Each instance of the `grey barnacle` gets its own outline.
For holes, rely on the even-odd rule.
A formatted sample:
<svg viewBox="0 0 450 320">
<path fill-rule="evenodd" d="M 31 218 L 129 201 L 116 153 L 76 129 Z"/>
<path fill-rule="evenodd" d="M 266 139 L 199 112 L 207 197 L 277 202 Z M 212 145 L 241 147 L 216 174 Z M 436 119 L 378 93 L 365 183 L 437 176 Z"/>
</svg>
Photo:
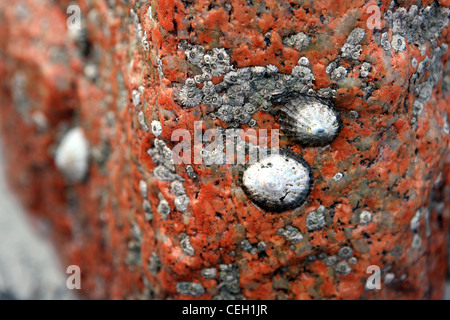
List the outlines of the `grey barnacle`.
<svg viewBox="0 0 450 320">
<path fill-rule="evenodd" d="M 195 65 L 199 66 L 202 63 L 205 52 L 205 49 L 201 46 L 192 46 L 191 48 L 186 50 L 185 53 L 189 61 L 190 62 Z"/>
<path fill-rule="evenodd" d="M 279 212 L 295 208 L 301 205 L 307 198 L 310 192 L 313 180 L 310 167 L 303 158 L 290 156 L 285 154 L 273 154 L 257 162 L 247 165 L 246 169 L 241 173 L 241 184 L 246 194 L 255 204 L 268 211 Z"/>
<path fill-rule="evenodd" d="M 342 121 L 339 113 L 334 108 L 331 102 L 313 97 L 301 96 L 291 100 L 281 108 L 280 119 L 281 129 L 287 136 L 292 138 L 301 144 L 307 146 L 323 146 L 331 143 L 338 135 L 342 127 Z"/>
<path fill-rule="evenodd" d="M 182 104 L 183 105 L 189 107 L 194 107 L 200 104 L 202 100 L 203 96 L 203 94 L 201 90 L 200 90 L 195 86 L 186 85 L 180 90 L 179 95 L 179 99 Z"/>
<path fill-rule="evenodd" d="M 233 118 L 233 108 L 229 105 L 223 105 L 217 112 L 217 117 L 221 120 L 226 122 L 230 122 Z"/>
</svg>

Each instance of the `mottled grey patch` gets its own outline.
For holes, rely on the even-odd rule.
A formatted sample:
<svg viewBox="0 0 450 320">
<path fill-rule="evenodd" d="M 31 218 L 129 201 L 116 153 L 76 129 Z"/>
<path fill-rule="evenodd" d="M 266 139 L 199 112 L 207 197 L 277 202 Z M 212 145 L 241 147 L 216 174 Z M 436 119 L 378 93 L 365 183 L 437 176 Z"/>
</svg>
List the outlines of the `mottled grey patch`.
<svg viewBox="0 0 450 320">
<path fill-rule="evenodd" d="M 331 256 L 329 256 L 324 259 L 324 262 L 326 266 L 331 266 L 335 264 L 336 264 L 337 260 L 337 256 L 333 255 Z"/>
<path fill-rule="evenodd" d="M 370 63 L 366 62 L 364 62 L 361 66 L 360 72 L 360 76 L 363 78 L 368 77 L 369 74 L 371 70 L 372 66 Z"/>
<path fill-rule="evenodd" d="M 321 229 L 325 224 L 325 217 L 324 212 L 325 214 L 326 210 L 324 206 L 320 206 L 316 211 L 309 213 L 306 219 L 306 227 L 310 230 L 312 231 Z"/>
<path fill-rule="evenodd" d="M 241 293 L 241 289 L 239 283 L 239 270 L 235 264 L 220 264 L 219 267 L 219 283 L 218 288 L 220 292 L 219 294 L 213 297 L 213 300 L 239 300 L 244 298 Z"/>
<path fill-rule="evenodd" d="M 285 239 L 293 244 L 295 244 L 300 243 L 303 239 L 303 237 L 299 230 L 297 228 L 290 226 L 288 226 L 284 228 L 280 228 L 276 233 L 284 237 Z"/>
<path fill-rule="evenodd" d="M 159 195 L 159 203 L 157 207 L 157 211 L 160 213 L 163 218 L 163 219 L 167 219 L 171 211 L 170 209 L 170 205 L 169 204 L 161 193 Z"/>
<path fill-rule="evenodd" d="M 360 224 L 364 226 L 369 224 L 372 220 L 372 214 L 368 211 L 362 211 L 359 216 L 359 220 Z"/>
<path fill-rule="evenodd" d="M 347 259 L 351 257 L 353 253 L 353 249 L 350 247 L 346 246 L 341 248 L 338 253 L 338 257 L 342 259 Z"/>
<path fill-rule="evenodd" d="M 336 264 L 335 269 L 336 272 L 343 275 L 347 275 L 351 273 L 351 269 L 347 262 L 345 261 L 341 261 Z"/>
<path fill-rule="evenodd" d="M 205 294 L 205 290 L 203 286 L 202 285 L 198 283 L 188 282 L 178 282 L 176 286 L 177 292 L 183 295 L 189 295 L 194 297 L 198 297 L 204 294 Z"/>
<path fill-rule="evenodd" d="M 304 33 L 302 32 L 283 38 L 283 43 L 287 46 L 293 47 L 300 51 L 308 47 L 310 42 L 310 37 Z"/>
<path fill-rule="evenodd" d="M 187 235 L 183 234 L 181 235 L 180 236 L 181 240 L 180 242 L 180 246 L 184 254 L 188 255 L 189 256 L 193 256 L 195 253 L 195 251 L 193 247 L 190 242 L 190 238 Z"/>
<path fill-rule="evenodd" d="M 355 28 L 349 35 L 344 45 L 341 49 L 341 57 L 345 59 L 358 59 L 360 56 L 362 50 L 362 46 L 358 44 L 364 39 L 365 33 L 364 29 L 360 28 Z"/>
<path fill-rule="evenodd" d="M 149 259 L 148 268 L 148 269 L 154 277 L 155 276 L 158 274 L 161 269 L 162 264 L 160 259 L 158 255 L 154 252 L 153 251 Z"/>
<path fill-rule="evenodd" d="M 202 277 L 206 279 L 215 279 L 217 276 L 217 269 L 215 268 L 204 268 L 206 269 L 202 269 L 201 272 Z"/>
</svg>

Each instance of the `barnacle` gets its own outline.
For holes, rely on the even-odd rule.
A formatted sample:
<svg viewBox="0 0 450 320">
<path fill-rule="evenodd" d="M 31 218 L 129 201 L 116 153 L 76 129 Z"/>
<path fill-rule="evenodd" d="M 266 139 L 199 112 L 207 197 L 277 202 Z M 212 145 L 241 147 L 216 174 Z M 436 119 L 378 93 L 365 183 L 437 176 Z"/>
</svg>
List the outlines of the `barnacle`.
<svg viewBox="0 0 450 320">
<path fill-rule="evenodd" d="M 342 48 L 341 47 L 342 58 L 347 58 L 358 59 L 360 55 L 362 49 L 361 45 L 357 45 L 361 42 L 365 35 L 365 33 L 364 29 L 359 28 L 355 28 L 350 34 L 347 39 L 346 42 Z"/>
<path fill-rule="evenodd" d="M 232 120 L 233 118 L 233 108 L 229 105 L 222 105 L 222 108 L 221 106 L 219 110 L 218 108 L 217 114 L 216 112 L 218 118 L 223 121 L 228 122 Z"/>
<path fill-rule="evenodd" d="M 380 45 L 385 51 L 389 51 L 391 48 L 391 44 L 388 39 L 388 33 L 386 32 L 381 35 Z"/>
<path fill-rule="evenodd" d="M 243 112 L 240 114 L 235 116 L 234 118 L 237 122 L 241 124 L 245 124 L 249 122 L 251 119 L 251 114 L 250 114 Z"/>
<path fill-rule="evenodd" d="M 362 211 L 359 216 L 359 220 L 360 224 L 364 226 L 368 224 L 372 221 L 372 216 L 370 212 L 368 211 Z"/>
<path fill-rule="evenodd" d="M 338 257 L 342 259 L 347 259 L 351 257 L 353 253 L 353 249 L 351 247 L 345 246 L 340 249 L 338 253 Z"/>
<path fill-rule="evenodd" d="M 248 103 L 244 105 L 244 109 L 246 113 L 251 115 L 257 112 L 257 106 L 251 103 Z"/>
<path fill-rule="evenodd" d="M 321 206 L 314 212 L 309 213 L 306 219 L 306 227 L 310 230 L 317 230 L 322 228 L 325 224 L 325 218 L 324 214 L 325 210 L 325 207 Z"/>
<path fill-rule="evenodd" d="M 205 52 L 204 48 L 201 46 L 193 46 L 192 48 L 185 51 L 185 53 L 188 59 L 188 61 L 197 66 L 200 66 L 203 60 Z"/>
<path fill-rule="evenodd" d="M 333 255 L 332 256 L 328 256 L 324 259 L 324 263 L 326 266 L 330 266 L 334 265 L 337 261 L 337 256 Z"/>
<path fill-rule="evenodd" d="M 161 181 L 171 181 L 177 179 L 177 175 L 171 171 L 165 166 L 161 165 L 159 165 L 154 169 L 153 173 L 156 179 L 157 179 Z"/>
<path fill-rule="evenodd" d="M 347 275 L 351 273 L 351 269 L 347 262 L 345 261 L 341 261 L 337 263 L 335 269 L 336 272 L 343 275 Z"/>
<path fill-rule="evenodd" d="M 347 70 L 343 67 L 341 66 L 335 69 L 331 72 L 331 79 L 338 81 L 344 79 L 347 75 Z"/>
<path fill-rule="evenodd" d="M 205 268 L 201 270 L 200 273 L 201 274 L 203 278 L 208 279 L 215 279 L 217 275 L 217 269 L 215 268 Z"/>
<path fill-rule="evenodd" d="M 298 50 L 302 50 L 309 46 L 310 40 L 310 39 L 305 33 L 301 32 L 285 38 L 284 37 L 283 42 L 284 44 L 291 47 L 295 47 Z"/>
<path fill-rule="evenodd" d="M 298 65 L 303 66 L 307 66 L 309 65 L 309 61 L 308 58 L 304 57 L 301 57 L 298 61 Z"/>
<path fill-rule="evenodd" d="M 274 65 L 268 65 L 267 64 L 266 69 L 267 74 L 272 75 L 278 73 L 278 68 Z"/>
<path fill-rule="evenodd" d="M 295 158 L 284 154 L 273 154 L 257 162 L 249 165 L 243 172 L 241 178 L 242 187 L 251 200 L 259 206 L 268 211 L 284 211 L 299 206 L 306 200 L 311 188 L 312 182 L 311 170 L 308 164 L 300 157 Z"/>
<path fill-rule="evenodd" d="M 176 196 L 180 196 L 185 194 L 185 189 L 182 182 L 178 180 L 174 180 L 176 181 L 172 181 L 171 186 L 171 192 L 175 194 Z"/>
<path fill-rule="evenodd" d="M 333 107 L 330 102 L 325 103 L 324 101 L 317 98 L 304 96 L 292 99 L 281 108 L 281 113 L 280 117 L 281 129 L 287 136 L 291 137 L 303 145 L 312 146 L 321 146 L 331 143 L 338 135 L 342 127 L 340 115 Z"/>
<path fill-rule="evenodd" d="M 159 195 L 159 199 L 160 201 L 157 207 L 157 211 L 160 213 L 163 219 L 167 219 L 167 218 L 170 213 L 170 207 L 169 203 L 165 199 L 161 193 Z"/>
<path fill-rule="evenodd" d="M 178 282 L 176 286 L 177 292 L 183 295 L 189 295 L 194 297 L 198 297 L 204 294 L 205 290 L 203 286 L 199 283 L 187 282 Z"/>
<path fill-rule="evenodd" d="M 226 53 L 225 49 L 221 48 L 215 48 L 211 50 L 214 58 L 221 63 L 230 65 L 230 58 L 228 54 Z"/>
<path fill-rule="evenodd" d="M 227 83 L 232 84 L 230 85 L 238 84 L 242 83 L 242 81 L 239 76 L 239 74 L 235 71 L 231 71 L 225 75 L 223 80 Z"/>
<path fill-rule="evenodd" d="M 349 35 L 346 41 L 346 43 L 353 45 L 356 45 L 362 41 L 365 35 L 365 33 L 364 29 L 360 28 L 355 28 Z"/>
<path fill-rule="evenodd" d="M 322 88 L 317 91 L 317 96 L 321 98 L 328 99 L 332 98 L 336 98 L 337 94 L 336 90 L 334 90 L 330 88 Z"/>
<path fill-rule="evenodd" d="M 194 86 L 185 85 L 180 91 L 179 94 L 179 98 L 181 103 L 185 106 L 190 107 L 194 107 L 200 104 L 202 100 L 203 94 L 201 90 Z"/>
<path fill-rule="evenodd" d="M 292 75 L 298 79 L 300 81 L 304 83 L 308 83 L 314 80 L 314 76 L 309 68 L 302 66 L 295 66 L 292 71 Z"/>
<path fill-rule="evenodd" d="M 280 228 L 276 233 L 284 237 L 288 241 L 294 244 L 300 243 L 303 239 L 303 237 L 299 230 L 297 228 L 290 226 L 285 227 L 287 228 Z"/>
<path fill-rule="evenodd" d="M 404 51 L 406 48 L 406 41 L 404 37 L 398 34 L 395 34 L 392 39 L 392 46 L 395 50 L 397 52 Z"/>
<path fill-rule="evenodd" d="M 262 66 L 255 66 L 250 68 L 250 72 L 252 73 L 253 78 L 257 79 L 260 78 L 264 77 L 264 76 L 266 73 L 266 68 Z"/>
<path fill-rule="evenodd" d="M 222 104 L 222 97 L 216 93 L 212 94 L 204 95 L 203 100 L 204 104 L 208 105 L 216 109 L 220 107 Z"/>
<path fill-rule="evenodd" d="M 152 132 L 155 136 L 156 137 L 160 136 L 162 132 L 162 129 L 161 122 L 156 120 L 153 120 L 151 123 L 151 130 Z"/>
<path fill-rule="evenodd" d="M 364 62 L 361 66 L 360 72 L 360 76 L 364 78 L 368 76 L 370 71 L 372 67 L 370 63 L 366 62 Z"/>
</svg>

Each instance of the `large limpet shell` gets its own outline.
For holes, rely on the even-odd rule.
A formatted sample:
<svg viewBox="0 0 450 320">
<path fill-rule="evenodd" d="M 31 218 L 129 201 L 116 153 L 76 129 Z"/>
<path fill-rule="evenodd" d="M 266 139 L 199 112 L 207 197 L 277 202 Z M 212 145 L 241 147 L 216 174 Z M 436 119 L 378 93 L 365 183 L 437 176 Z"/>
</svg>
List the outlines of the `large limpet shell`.
<svg viewBox="0 0 450 320">
<path fill-rule="evenodd" d="M 278 212 L 292 209 L 301 205 L 308 197 L 313 181 L 310 167 L 302 157 L 294 157 L 284 154 L 273 154 L 259 161 L 248 165 L 241 175 L 241 183 L 244 190 L 251 200 L 260 207 L 268 211 Z"/>
<path fill-rule="evenodd" d="M 326 101 L 313 97 L 303 96 L 292 99 L 281 108 L 280 121 L 281 130 L 289 137 L 301 144 L 307 146 L 323 146 L 331 143 L 338 135 L 342 127 L 342 121 L 339 112 L 332 106 L 331 102 Z"/>
</svg>

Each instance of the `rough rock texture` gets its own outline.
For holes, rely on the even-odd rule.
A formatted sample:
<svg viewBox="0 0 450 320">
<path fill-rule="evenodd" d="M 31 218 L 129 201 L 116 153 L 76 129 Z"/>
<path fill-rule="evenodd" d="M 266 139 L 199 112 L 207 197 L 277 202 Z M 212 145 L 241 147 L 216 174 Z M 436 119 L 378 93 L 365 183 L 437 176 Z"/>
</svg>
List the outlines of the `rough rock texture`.
<svg viewBox="0 0 450 320">
<path fill-rule="evenodd" d="M 82 267 L 82 294 L 89 298 L 264 299 L 340 299 L 441 298 L 447 271 L 446 250 L 450 204 L 449 91 L 448 44 L 450 40 L 448 14 L 449 1 L 345 1 L 143 0 L 80 0 L 83 29 L 74 32 L 66 29 L 68 1 L 14 0 L 0 3 L 1 133 L 8 151 L 9 179 L 25 205 L 39 217 L 49 223 L 63 261 Z M 315 183 L 304 205 L 281 213 L 267 212 L 255 206 L 238 183 L 242 165 L 172 164 L 172 134 L 177 129 L 187 129 L 194 135 L 194 122 L 202 120 L 202 131 L 212 128 L 279 129 L 279 107 L 294 95 L 310 95 L 331 101 L 342 117 L 342 131 L 329 145 L 319 147 L 303 146 L 280 132 L 280 146 L 308 162 Z M 70 129 L 79 127 L 85 132 L 76 145 L 89 141 L 89 170 L 80 181 L 67 178 L 54 162 L 58 145 Z M 231 65 L 219 64 L 219 71 L 186 56 L 192 45 L 200 52 L 224 48 Z M 381 290 L 365 289 L 370 264 L 381 267 Z M 248 78 L 244 68 L 262 66 L 271 74 L 262 81 Z M 381 9 L 381 23 L 373 30 L 367 26 L 372 17 L 367 8 L 376 5 Z M 233 71 L 239 72 L 239 86 L 223 85 Z M 224 105 L 234 116 L 227 119 L 221 109 Z M 74 172 L 83 168 L 75 154 Z M 189 105 L 183 97 L 201 99 Z M 205 158 L 218 156 L 207 152 Z"/>
</svg>

